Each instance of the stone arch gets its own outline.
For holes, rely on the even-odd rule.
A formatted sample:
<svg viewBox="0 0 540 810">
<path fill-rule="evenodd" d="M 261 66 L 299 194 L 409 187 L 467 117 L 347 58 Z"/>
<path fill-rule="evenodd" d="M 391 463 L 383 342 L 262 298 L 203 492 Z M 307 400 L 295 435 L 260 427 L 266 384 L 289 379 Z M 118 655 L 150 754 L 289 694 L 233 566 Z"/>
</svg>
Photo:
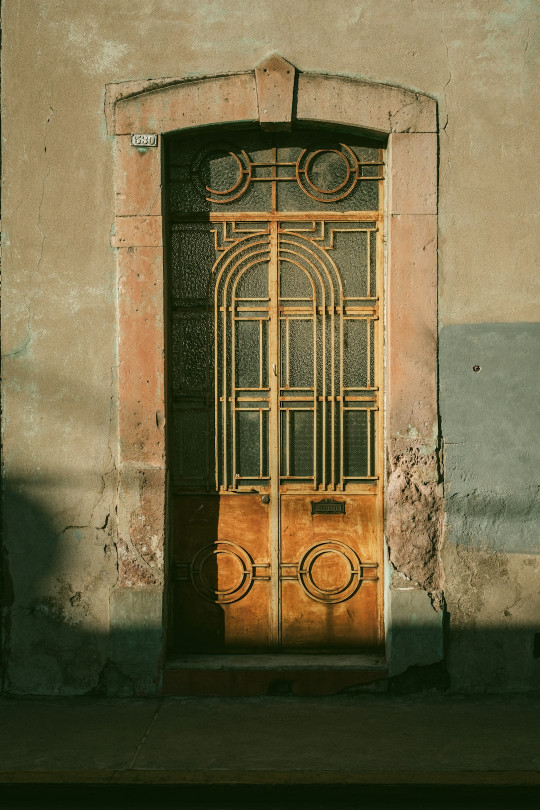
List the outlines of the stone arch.
<svg viewBox="0 0 540 810">
<path fill-rule="evenodd" d="M 118 257 L 119 401 L 119 480 L 118 525 L 119 580 L 110 604 L 112 623 L 125 588 L 131 589 L 129 602 L 134 621 L 146 622 L 148 614 L 154 616 L 156 631 L 153 651 L 148 650 L 149 682 L 159 682 L 163 588 L 163 553 L 166 523 L 165 392 L 163 306 L 163 256 L 161 206 L 161 148 L 131 146 L 131 134 L 162 134 L 183 129 L 222 124 L 259 124 L 265 130 L 285 130 L 295 126 L 329 125 L 350 127 L 387 138 L 389 171 L 387 192 L 386 447 L 388 461 L 386 535 L 393 565 L 429 593 L 440 589 L 438 549 L 442 511 L 438 464 L 437 358 L 437 107 L 432 97 L 398 87 L 341 76 L 302 72 L 275 53 L 250 72 L 190 79 L 168 79 L 107 85 L 105 104 L 107 128 L 115 143 L 115 226 L 112 241 Z"/>
</svg>

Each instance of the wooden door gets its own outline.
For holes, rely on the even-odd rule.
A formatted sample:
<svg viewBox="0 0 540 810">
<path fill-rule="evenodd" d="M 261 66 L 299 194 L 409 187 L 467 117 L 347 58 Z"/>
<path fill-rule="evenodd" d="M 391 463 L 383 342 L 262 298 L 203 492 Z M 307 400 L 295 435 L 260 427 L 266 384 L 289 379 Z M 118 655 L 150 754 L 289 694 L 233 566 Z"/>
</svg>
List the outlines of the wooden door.
<svg viewBox="0 0 540 810">
<path fill-rule="evenodd" d="M 169 365 L 170 374 L 169 447 L 172 484 L 171 647 L 186 652 L 373 649 L 382 642 L 382 596 L 381 567 L 382 489 L 380 451 L 382 433 L 381 404 L 382 185 L 383 149 L 359 140 L 267 135 L 249 132 L 227 144 L 210 135 L 171 138 L 168 144 L 168 259 L 170 320 Z"/>
</svg>

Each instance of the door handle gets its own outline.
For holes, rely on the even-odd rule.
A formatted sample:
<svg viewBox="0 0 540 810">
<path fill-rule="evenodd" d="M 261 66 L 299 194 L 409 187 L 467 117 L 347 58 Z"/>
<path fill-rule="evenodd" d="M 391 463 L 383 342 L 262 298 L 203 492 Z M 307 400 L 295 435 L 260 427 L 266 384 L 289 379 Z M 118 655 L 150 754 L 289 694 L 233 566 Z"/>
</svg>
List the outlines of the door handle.
<svg viewBox="0 0 540 810">
<path fill-rule="evenodd" d="M 268 504 L 270 501 L 270 496 L 265 494 L 261 498 L 262 503 L 264 504 Z"/>
<path fill-rule="evenodd" d="M 272 366 L 272 368 L 274 376 L 277 376 L 277 367 L 275 363 L 273 363 Z"/>
</svg>

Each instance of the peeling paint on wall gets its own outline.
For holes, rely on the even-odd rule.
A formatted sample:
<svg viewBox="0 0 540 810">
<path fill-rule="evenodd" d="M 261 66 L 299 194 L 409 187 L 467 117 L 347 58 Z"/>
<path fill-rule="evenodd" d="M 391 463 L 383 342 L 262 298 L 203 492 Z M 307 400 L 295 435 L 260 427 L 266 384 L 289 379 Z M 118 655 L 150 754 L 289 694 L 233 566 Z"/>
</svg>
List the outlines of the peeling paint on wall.
<svg viewBox="0 0 540 810">
<path fill-rule="evenodd" d="M 439 591 L 442 587 L 443 578 L 439 556 L 441 538 L 443 507 L 443 493 L 437 452 L 426 453 L 420 444 L 411 445 L 389 458 L 389 469 L 386 496 L 387 506 L 385 527 L 390 559 L 395 568 L 404 574 L 413 582 L 430 592 Z"/>
</svg>

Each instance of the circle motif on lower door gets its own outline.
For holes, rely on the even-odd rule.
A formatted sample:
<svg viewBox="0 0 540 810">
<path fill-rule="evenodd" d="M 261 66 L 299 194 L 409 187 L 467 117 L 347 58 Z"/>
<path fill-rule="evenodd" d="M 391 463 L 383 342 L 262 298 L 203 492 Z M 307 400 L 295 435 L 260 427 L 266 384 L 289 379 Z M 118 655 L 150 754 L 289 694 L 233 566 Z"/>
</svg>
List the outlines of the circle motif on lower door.
<svg viewBox="0 0 540 810">
<path fill-rule="evenodd" d="M 200 596 L 211 602 L 221 604 L 233 603 L 245 596 L 250 589 L 253 581 L 253 560 L 245 549 L 231 541 L 220 540 L 209 544 L 197 552 L 190 564 L 190 576 L 192 584 Z"/>
<path fill-rule="evenodd" d="M 343 542 L 335 540 L 327 540 L 311 546 L 304 555 L 299 566 L 299 580 L 305 591 L 311 598 L 317 601 L 329 604 L 335 604 L 349 599 L 357 590 L 361 583 L 361 571 L 362 565 L 360 559 L 354 550 Z"/>
</svg>

